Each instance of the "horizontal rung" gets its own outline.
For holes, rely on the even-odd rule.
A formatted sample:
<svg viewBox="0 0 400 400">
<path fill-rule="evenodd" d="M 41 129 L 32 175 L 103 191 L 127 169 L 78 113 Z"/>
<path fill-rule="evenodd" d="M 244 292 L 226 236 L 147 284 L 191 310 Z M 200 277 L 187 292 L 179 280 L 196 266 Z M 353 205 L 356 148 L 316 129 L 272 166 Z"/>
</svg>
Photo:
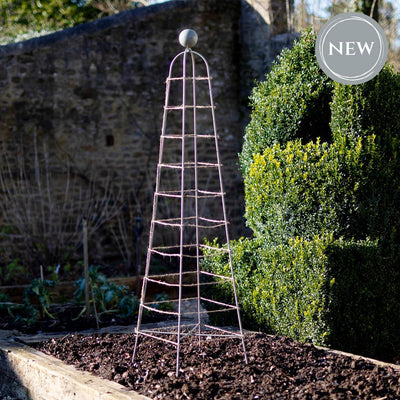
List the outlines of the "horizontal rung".
<svg viewBox="0 0 400 400">
<path fill-rule="evenodd" d="M 215 163 L 199 162 L 196 163 L 192 162 L 185 162 L 182 167 L 182 163 L 167 163 L 169 164 L 163 163 L 159 163 L 158 166 L 159 167 L 176 169 L 189 168 L 196 168 L 194 167 L 201 168 L 207 168 L 212 167 L 210 168 L 222 166 L 222 164 Z"/>
<path fill-rule="evenodd" d="M 216 106 L 206 105 L 181 105 L 177 106 L 165 106 L 164 109 L 167 110 L 176 110 L 193 109 L 214 109 L 215 107 Z"/>
<path fill-rule="evenodd" d="M 157 308 L 146 305 L 149 304 L 157 304 L 157 302 L 153 302 L 155 303 L 148 303 L 141 305 L 147 310 L 163 314 L 179 316 L 179 312 L 173 311 L 161 310 Z M 207 311 L 203 310 L 204 311 L 199 311 L 195 310 L 197 311 L 181 312 L 180 314 L 181 316 L 197 314 L 207 314 Z M 230 311 L 230 309 L 227 309 L 223 310 L 213 310 L 210 312 L 221 311 Z"/>
<path fill-rule="evenodd" d="M 236 306 L 213 300 L 202 297 L 200 297 L 200 301 L 201 300 L 214 304 L 219 305 L 223 307 L 227 307 L 231 309 L 237 309 L 237 307 Z"/>
<path fill-rule="evenodd" d="M 162 274 L 150 275 L 147 277 L 157 279 L 159 278 L 166 277 L 178 276 L 181 274 L 178 272 L 174 273 L 170 273 Z M 192 270 L 194 271 L 184 271 L 183 270 L 182 275 L 188 275 L 197 273 L 197 270 Z"/>
<path fill-rule="evenodd" d="M 198 190 L 198 194 L 203 195 L 217 196 L 221 196 L 225 194 L 224 192 L 218 192 L 202 190 Z"/>
<path fill-rule="evenodd" d="M 224 247 L 216 247 L 210 246 L 200 243 L 197 245 L 196 243 L 190 243 L 182 244 L 182 246 L 178 243 L 174 245 L 169 245 L 163 246 L 165 245 L 151 247 L 151 249 L 153 249 L 159 251 L 163 251 L 174 250 L 179 251 L 180 248 L 185 249 L 191 249 L 195 250 L 198 245 L 201 250 L 201 248 L 203 248 L 210 249 L 218 251 L 227 252 L 227 254 L 230 250 Z"/>
<path fill-rule="evenodd" d="M 174 287 L 179 287 L 179 283 L 171 283 L 154 279 L 150 278 L 147 278 L 147 281 L 150 282 L 158 284 L 165 286 Z"/>
<path fill-rule="evenodd" d="M 172 334 L 177 334 L 177 325 L 173 324 L 169 324 L 168 326 L 152 328 L 148 328 L 140 329 L 140 332 L 151 333 L 164 334 L 168 334 L 174 335 Z M 189 329 L 193 331 L 194 328 L 198 328 L 200 324 L 196 323 L 196 324 L 191 323 L 189 324 L 181 324 L 181 331 Z M 135 333 L 137 332 L 137 328 L 135 328 Z"/>
<path fill-rule="evenodd" d="M 184 226 L 179 222 L 170 222 L 167 220 L 154 220 L 153 222 L 156 224 L 167 226 L 175 227 L 179 227 Z"/>
<path fill-rule="evenodd" d="M 177 345 L 177 342 L 172 341 L 159 336 L 156 336 L 150 333 L 140 330 L 136 332 L 138 333 L 136 334 L 141 334 L 141 335 L 155 339 L 160 340 L 167 343 L 175 345 Z"/>
<path fill-rule="evenodd" d="M 177 342 L 172 341 L 163 337 L 158 335 L 178 335 L 177 328 L 175 332 L 171 331 L 162 332 L 157 330 L 149 331 L 151 330 L 142 331 L 144 330 L 139 330 L 138 333 L 145 336 L 171 344 L 177 346 Z M 234 339 L 235 338 L 241 339 L 244 336 L 233 332 L 225 333 L 217 333 L 203 332 L 199 333 L 194 331 L 192 334 L 188 333 L 181 333 L 181 337 L 188 335 L 205 337 L 226 338 Z"/>
<path fill-rule="evenodd" d="M 193 189 L 189 189 L 183 191 L 183 197 L 187 198 L 206 198 L 219 197 L 225 195 L 225 192 L 218 192 L 201 190 L 197 190 L 197 197 L 196 195 L 196 191 Z M 155 196 L 160 196 L 174 198 L 181 198 L 182 196 L 182 195 L 181 191 L 162 191 L 160 192 L 155 192 Z"/>
<path fill-rule="evenodd" d="M 209 245 L 200 244 L 200 247 L 207 249 L 216 251 L 220 251 L 229 253 L 229 249 L 221 247 L 207 246 Z"/>
<path fill-rule="evenodd" d="M 177 139 L 188 138 L 213 139 L 216 137 L 219 138 L 219 136 L 204 134 L 190 134 L 184 133 L 184 135 L 180 134 L 174 135 L 161 135 L 161 138 L 168 139 Z"/>
<path fill-rule="evenodd" d="M 168 226 L 178 228 L 183 227 L 196 228 L 196 227 L 200 229 L 213 229 L 225 226 L 225 223 L 222 223 L 210 225 L 202 225 L 198 224 L 198 225 L 191 223 L 186 223 L 182 225 L 179 223 L 171 223 L 163 221 L 159 221 L 154 221 L 154 223 L 156 223 L 160 225 Z"/>
<path fill-rule="evenodd" d="M 205 271 L 200 271 L 201 274 L 209 276 L 216 277 L 218 278 L 232 281 L 233 280 L 232 277 L 221 275 L 213 273 L 212 273 Z"/>
<path fill-rule="evenodd" d="M 203 217 L 198 217 L 199 222 L 200 221 L 214 223 L 225 223 L 225 220 L 221 220 L 211 219 Z"/>
<path fill-rule="evenodd" d="M 203 332 L 199 333 L 194 331 L 193 333 L 181 333 L 181 338 L 185 336 L 191 335 L 196 337 L 200 336 L 209 338 L 213 337 L 218 338 L 240 339 L 244 336 L 233 332 L 225 333 L 217 333 Z M 176 346 L 178 342 L 174 342 L 157 335 L 178 335 L 177 329 L 175 332 L 166 331 L 168 332 L 150 331 L 148 330 L 144 331 L 140 330 L 139 333 L 146 336 L 172 344 Z"/>
<path fill-rule="evenodd" d="M 197 227 L 203 229 L 207 229 L 219 227 L 223 226 L 229 222 L 222 220 L 217 220 L 200 217 L 197 218 L 197 225 L 196 222 L 196 217 L 192 216 L 193 217 L 186 217 L 182 219 L 180 218 L 174 218 L 154 220 L 152 222 L 156 224 L 167 226 L 176 227 Z M 202 225 L 198 222 L 207 222 L 209 225 Z"/>
<path fill-rule="evenodd" d="M 180 286 L 179 282 L 177 283 L 172 283 L 164 281 L 154 279 L 150 278 L 147 278 L 147 281 L 150 282 L 161 285 L 171 287 L 180 287 L 178 286 L 184 287 L 188 287 L 186 288 L 193 287 L 202 286 L 209 283 L 182 283 Z M 154 304 L 157 304 L 159 302 L 154 302 Z M 150 303 L 145 303 L 148 304 Z"/>
<path fill-rule="evenodd" d="M 147 278 L 147 281 L 150 282 L 161 285 L 171 287 L 179 287 L 179 286 L 187 288 L 200 286 L 199 287 L 216 285 L 220 282 L 214 281 L 207 282 L 191 283 L 182 283 L 180 286 L 179 283 L 171 283 L 154 279 L 150 278 Z M 227 279 L 229 280 L 233 280 L 226 277 L 222 277 Z"/>
<path fill-rule="evenodd" d="M 167 81 L 187 80 L 212 80 L 212 79 L 211 75 L 210 77 L 197 76 L 199 77 L 191 77 L 185 76 L 187 77 L 173 77 L 167 78 Z"/>
<path fill-rule="evenodd" d="M 163 314 L 171 315 L 175 315 L 178 316 L 178 312 L 168 311 L 162 310 L 152 307 L 147 306 L 144 304 L 143 303 L 143 308 L 147 309 L 147 310 Z"/>
<path fill-rule="evenodd" d="M 178 192 L 156 192 L 154 193 L 157 197 L 158 196 L 173 198 L 181 198 L 182 196 L 182 194 Z M 185 195 L 184 193 L 184 197 L 186 197 Z"/>
<path fill-rule="evenodd" d="M 228 306 L 228 308 L 224 308 L 215 310 L 207 310 L 207 312 L 208 314 L 213 313 L 229 312 L 230 311 L 236 310 L 238 308 L 235 306 Z"/>
<path fill-rule="evenodd" d="M 190 255 L 182 253 L 170 253 L 163 251 L 158 250 L 153 248 L 153 249 L 148 250 L 150 251 L 155 254 L 156 254 L 167 257 L 182 257 L 180 256 L 187 258 L 202 258 L 205 256 L 201 255 L 197 256 L 198 255 Z"/>
<path fill-rule="evenodd" d="M 241 338 L 243 337 L 243 334 L 235 332 L 218 327 L 205 324 L 204 327 L 209 329 L 218 331 L 224 333 L 229 334 L 227 335 L 232 335 L 232 337 L 236 337 Z M 210 336 L 213 336 L 213 334 L 210 334 Z"/>
<path fill-rule="evenodd" d="M 196 248 L 197 245 L 194 243 L 192 244 L 182 244 L 182 247 L 180 244 L 165 246 L 154 246 L 152 249 L 158 250 L 163 251 L 161 250 L 179 249 L 181 248 L 179 247 L 186 248 Z M 194 270 L 193 272 L 195 272 Z"/>
</svg>

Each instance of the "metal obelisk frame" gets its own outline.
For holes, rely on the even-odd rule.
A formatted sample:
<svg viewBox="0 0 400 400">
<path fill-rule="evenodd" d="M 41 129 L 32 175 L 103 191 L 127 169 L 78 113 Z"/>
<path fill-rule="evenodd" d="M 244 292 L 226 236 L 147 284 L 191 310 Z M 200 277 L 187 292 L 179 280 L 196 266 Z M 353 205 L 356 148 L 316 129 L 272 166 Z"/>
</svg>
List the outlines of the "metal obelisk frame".
<svg viewBox="0 0 400 400">
<path fill-rule="evenodd" d="M 176 346 L 177 350 L 176 363 L 176 373 L 178 377 L 181 345 L 181 340 L 188 335 L 198 336 L 200 346 L 202 337 L 227 337 L 241 340 L 246 364 L 247 359 L 233 270 L 227 218 L 222 181 L 221 167 L 215 119 L 215 112 L 208 63 L 204 57 L 191 49 L 197 42 L 197 34 L 192 30 L 186 30 L 180 33 L 179 41 L 185 49 L 172 60 L 166 82 L 166 93 L 153 205 L 145 272 L 143 281 L 136 332 L 136 338 L 132 360 L 135 360 L 140 335 L 155 338 Z M 223 252 L 228 265 L 227 274 L 215 274 L 202 269 L 203 250 L 210 252 Z M 208 313 L 224 313 L 233 312 L 237 319 L 238 329 L 230 329 L 211 325 L 207 322 Z M 151 329 L 141 325 L 144 311 L 165 314 L 174 320 L 163 328 Z M 217 281 L 231 285 L 233 296 L 232 304 L 212 298 L 208 289 Z M 170 298 L 166 301 L 149 300 L 149 285 L 153 285 L 152 293 L 175 289 L 176 298 Z M 226 246 L 206 245 L 203 240 L 204 236 L 211 237 L 213 232 L 217 232 L 226 242 Z M 160 264 L 169 263 L 176 268 L 176 272 L 152 272 L 154 262 Z M 177 85 L 182 94 L 177 104 L 170 105 L 172 85 Z M 178 117 L 181 128 L 179 132 L 167 126 L 167 118 Z M 202 125 L 207 119 L 209 128 L 201 127 L 199 113 L 202 117 Z M 197 93 L 201 84 L 206 95 Z M 217 216 L 208 216 L 218 208 Z M 162 200 L 167 206 L 162 214 Z M 190 314 L 195 317 L 185 323 Z M 172 161 L 167 159 L 171 154 L 175 157 Z M 202 304 L 206 304 L 207 312 L 202 308 Z M 214 186 L 210 184 L 214 174 Z M 178 65 L 178 74 L 173 74 Z M 157 232 L 161 237 L 157 243 Z M 164 243 L 171 238 L 172 243 Z"/>
</svg>

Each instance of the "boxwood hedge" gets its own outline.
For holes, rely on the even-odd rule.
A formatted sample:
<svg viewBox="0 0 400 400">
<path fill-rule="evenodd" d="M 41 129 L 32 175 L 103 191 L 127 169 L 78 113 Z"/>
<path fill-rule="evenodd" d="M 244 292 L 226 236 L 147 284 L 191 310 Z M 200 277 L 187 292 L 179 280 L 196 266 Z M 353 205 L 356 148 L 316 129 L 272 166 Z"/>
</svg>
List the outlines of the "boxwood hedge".
<svg viewBox="0 0 400 400">
<path fill-rule="evenodd" d="M 331 136 L 329 124 L 330 118 L 329 102 L 331 101 L 333 87 L 332 82 L 320 69 L 315 56 L 315 35 L 309 30 L 303 35 L 299 41 L 295 41 L 292 50 L 284 49 L 272 67 L 267 79 L 258 83 L 254 89 L 250 98 L 252 110 L 251 121 L 247 127 L 242 151 L 240 155 L 240 161 L 243 171 L 247 171 L 252 161 L 253 153 L 262 153 L 265 148 L 274 143 L 284 144 L 288 141 L 297 138 L 311 140 L 320 137 L 324 140 L 329 140 Z"/>
<path fill-rule="evenodd" d="M 254 231 L 254 239 L 242 239 L 231 244 L 239 297 L 246 327 L 285 335 L 371 356 L 387 358 L 400 355 L 400 249 L 400 100 L 400 76 L 386 66 L 376 78 L 362 85 L 343 85 L 330 81 L 320 70 L 314 55 L 315 35 L 308 31 L 292 49 L 284 51 L 265 81 L 258 84 L 252 94 L 253 118 L 247 128 L 240 160 L 244 175 L 247 225 Z M 227 272 L 227 260 L 223 254 L 209 252 L 204 259 L 204 268 L 221 273 Z M 211 295 L 232 300 L 231 288 L 220 281 Z"/>
<path fill-rule="evenodd" d="M 271 246 L 259 239 L 242 239 L 231 242 L 233 261 L 244 328 L 288 336 L 301 341 L 306 341 L 368 356 L 393 361 L 393 356 L 398 355 L 400 348 L 400 338 L 398 334 L 400 327 L 398 291 L 400 254 L 398 246 L 382 248 L 378 241 L 334 239 L 332 234 L 325 237 L 315 237 L 307 240 L 297 237 L 281 244 Z M 209 251 L 203 263 L 206 269 L 222 274 L 229 273 L 229 265 L 226 253 Z M 216 299 L 233 302 L 232 288 L 223 280 L 208 294 Z M 231 320 L 213 320 L 221 324 L 232 324 L 236 323 L 234 314 Z"/>
<path fill-rule="evenodd" d="M 379 158 L 374 137 L 352 139 L 344 136 L 332 143 L 310 142 L 303 145 L 300 140 L 290 141 L 284 146 L 277 144 L 267 148 L 262 154 L 255 154 L 254 159 L 245 178 L 246 217 L 248 226 L 259 236 L 270 244 L 278 244 L 298 236 L 308 240 L 317 235 L 323 236 L 332 232 L 336 237 L 355 238 L 360 239 L 365 238 L 365 225 L 363 220 L 362 205 L 366 200 L 365 195 Z"/>
</svg>

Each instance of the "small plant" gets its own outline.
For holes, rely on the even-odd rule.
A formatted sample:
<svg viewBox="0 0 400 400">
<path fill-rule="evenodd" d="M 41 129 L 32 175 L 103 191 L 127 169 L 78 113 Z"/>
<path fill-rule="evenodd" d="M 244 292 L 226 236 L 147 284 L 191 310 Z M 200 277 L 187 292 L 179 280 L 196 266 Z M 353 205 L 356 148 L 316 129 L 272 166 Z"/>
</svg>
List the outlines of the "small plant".
<svg viewBox="0 0 400 400">
<path fill-rule="evenodd" d="M 48 280 L 43 280 L 38 278 L 31 281 L 31 284 L 25 289 L 23 297 L 23 304 L 18 304 L 10 302 L 7 297 L 0 298 L 0 311 L 7 309 L 8 314 L 14 319 L 15 323 L 21 323 L 30 326 L 35 324 L 40 318 L 46 316 L 55 320 L 55 316 L 49 312 L 50 307 L 53 302 L 53 295 L 51 291 L 56 285 L 56 281 Z"/>
<path fill-rule="evenodd" d="M 103 314 L 115 314 L 122 318 L 127 318 L 133 316 L 137 313 L 139 303 L 137 298 L 130 290 L 127 286 L 121 285 L 117 285 L 109 281 L 105 275 L 99 272 L 99 266 L 91 266 L 89 269 L 89 277 L 91 289 L 90 294 L 91 299 L 90 303 L 94 305 L 96 311 L 99 315 L 99 319 Z M 76 281 L 75 285 L 76 289 L 74 293 L 74 302 L 81 303 L 85 297 L 85 278 L 81 278 Z M 82 311 L 80 315 L 86 310 L 86 306 Z"/>
<path fill-rule="evenodd" d="M 51 265 L 47 267 L 47 272 L 51 275 L 51 279 L 55 281 L 58 281 L 62 279 L 66 281 L 65 276 L 70 274 L 72 270 L 72 264 L 68 262 L 64 264 L 60 263 L 56 265 Z M 77 268 L 79 264 L 80 263 L 77 263 Z"/>
<path fill-rule="evenodd" d="M 26 315 L 29 315 L 32 319 L 32 310 L 28 309 L 24 304 L 13 303 L 7 295 L 3 293 L 0 293 L 0 315 L 5 316 L 9 315 L 12 318 L 17 322 L 22 319 L 21 314 L 24 312 L 29 314 Z"/>
<path fill-rule="evenodd" d="M 27 306 L 31 306 L 35 302 L 39 302 L 43 315 L 46 315 L 52 319 L 56 318 L 48 311 L 53 301 L 53 296 L 50 290 L 56 286 L 56 282 L 52 280 L 42 280 L 38 278 L 31 281 L 31 285 L 25 289 L 24 296 L 24 302 Z"/>
</svg>

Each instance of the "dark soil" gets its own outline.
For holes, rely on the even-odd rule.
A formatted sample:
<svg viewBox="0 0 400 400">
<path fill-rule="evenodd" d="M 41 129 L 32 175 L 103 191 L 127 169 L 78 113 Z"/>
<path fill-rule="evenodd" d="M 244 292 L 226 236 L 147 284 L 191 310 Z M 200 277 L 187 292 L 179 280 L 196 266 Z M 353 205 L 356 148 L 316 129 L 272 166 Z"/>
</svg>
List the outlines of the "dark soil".
<svg viewBox="0 0 400 400">
<path fill-rule="evenodd" d="M 197 339 L 186 337 L 181 346 L 181 369 L 178 379 L 175 375 L 176 347 L 149 338 L 141 339 L 135 364 L 131 365 L 131 358 L 135 336 L 131 334 L 118 335 L 102 334 L 93 336 L 71 335 L 59 340 L 53 339 L 39 345 L 39 349 L 81 369 L 88 371 L 107 379 L 115 381 L 153 399 L 336 399 L 379 400 L 400 399 L 400 371 L 394 368 L 378 366 L 363 359 L 358 359 L 318 349 L 312 345 L 299 343 L 289 339 L 261 334 L 246 335 L 246 344 L 249 361 L 248 365 L 244 364 L 242 347 L 237 339 L 220 339 L 204 340 L 199 350 Z"/>
</svg>

